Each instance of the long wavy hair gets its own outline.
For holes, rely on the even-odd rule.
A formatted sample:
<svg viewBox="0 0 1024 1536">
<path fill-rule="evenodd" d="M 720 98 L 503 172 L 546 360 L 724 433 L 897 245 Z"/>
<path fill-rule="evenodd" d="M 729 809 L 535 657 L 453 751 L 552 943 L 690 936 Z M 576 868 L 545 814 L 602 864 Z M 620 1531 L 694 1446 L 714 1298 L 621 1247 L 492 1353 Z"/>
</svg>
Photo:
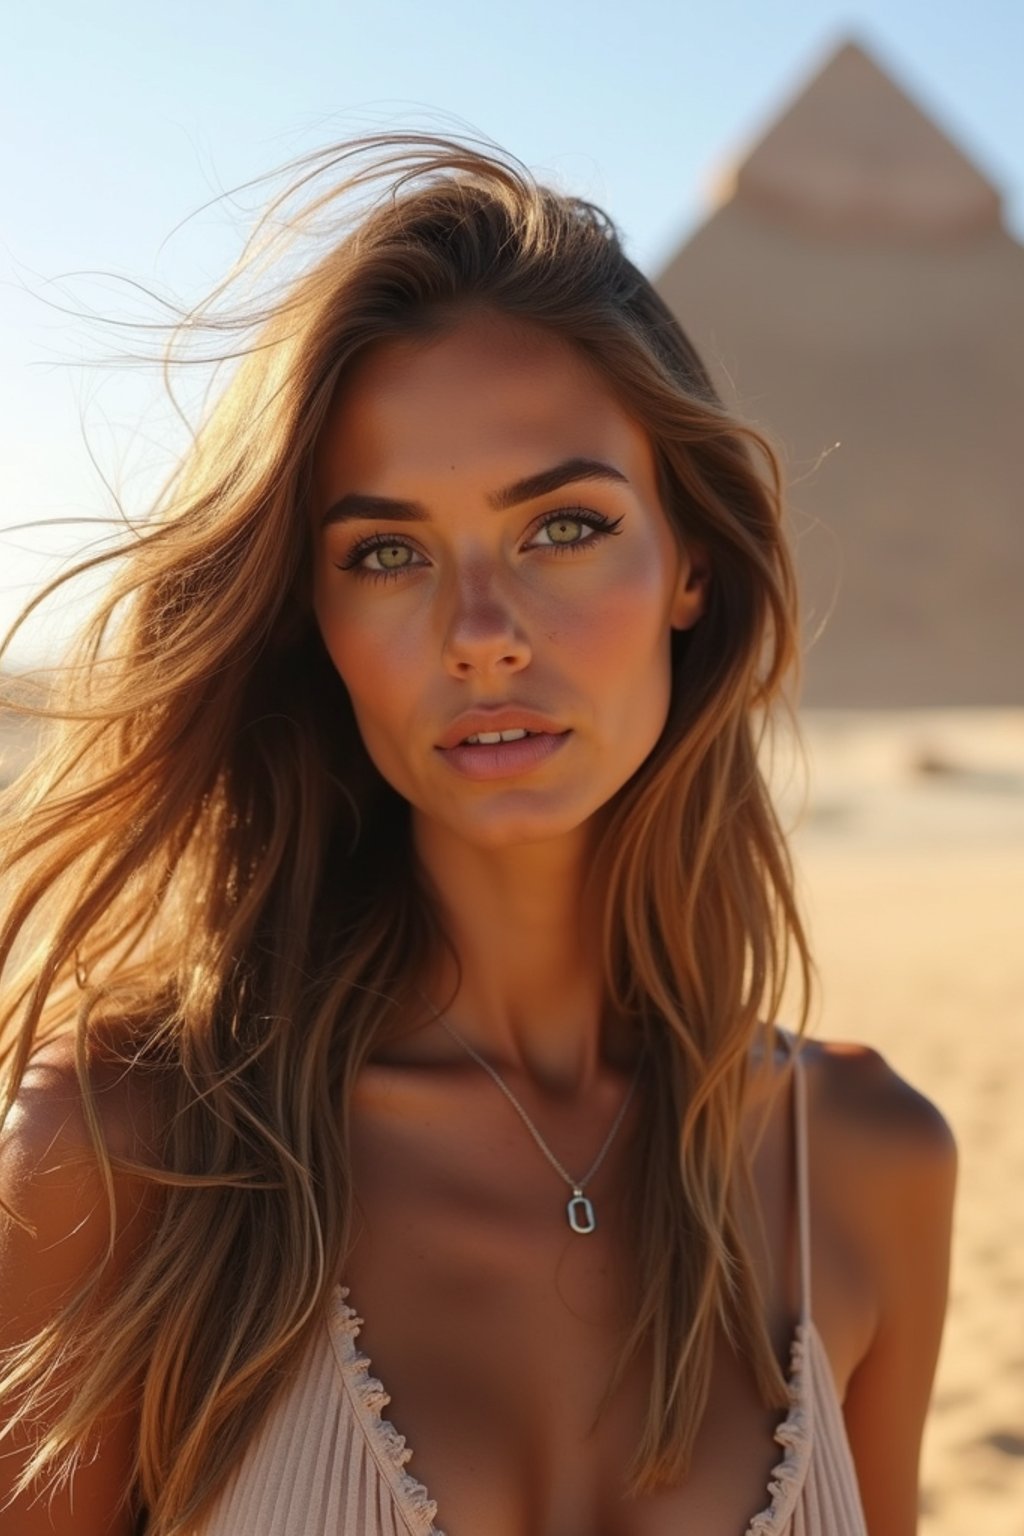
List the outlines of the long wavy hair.
<svg viewBox="0 0 1024 1536">
<path fill-rule="evenodd" d="M 797 609 L 778 455 L 764 435 L 727 412 L 680 324 L 625 255 L 612 222 L 592 203 L 544 187 L 503 151 L 456 136 L 381 133 L 291 163 L 289 190 L 273 201 L 240 268 L 183 327 L 238 333 L 229 378 L 147 517 L 120 544 L 105 597 L 60 674 L 60 696 L 30 707 L 47 717 L 44 745 L 2 802 L 2 1103 L 6 1118 L 34 1051 L 55 1036 L 74 1037 L 83 1105 L 115 1225 L 114 1171 L 135 1173 L 158 1192 L 160 1218 L 114 1295 L 103 1283 L 105 1259 L 43 1332 L 8 1354 L 0 1387 L 16 1394 L 15 1421 L 44 1426 L 20 1486 L 65 1479 L 111 1403 L 129 1401 L 139 1432 L 129 1499 L 143 1531 L 158 1536 L 187 1532 L 221 1487 L 319 1326 L 352 1242 L 349 1104 L 355 1078 L 388 1024 L 415 1002 L 414 980 L 450 940 L 410 852 L 409 808 L 372 765 L 313 618 L 308 504 L 314 446 L 339 383 L 365 349 L 390 338 L 443 333 L 468 303 L 540 325 L 584 354 L 653 442 L 665 511 L 677 533 L 707 549 L 713 576 L 706 610 L 693 630 L 673 633 L 669 715 L 655 749 L 609 804 L 591 879 L 605 893 L 600 941 L 607 1006 L 643 1033 L 650 1060 L 634 1214 L 638 1305 L 601 1408 L 645 1345 L 654 1354 L 648 1408 L 628 1476 L 634 1494 L 684 1477 L 708 1395 L 715 1325 L 750 1359 L 766 1406 L 788 1401 L 740 1216 L 753 1184 L 739 1133 L 751 1048 L 761 1032 L 766 1049 L 795 954 L 804 1032 L 812 970 L 784 837 L 759 767 L 759 741 L 798 668 Z M 160 1106 L 155 1155 L 116 1155 L 106 1143 L 88 1065 L 101 1032 Z M 273 291 L 224 318 L 223 295 L 298 235 L 325 241 Z M 75 1392 L 52 1396 L 56 1362 Z"/>
</svg>

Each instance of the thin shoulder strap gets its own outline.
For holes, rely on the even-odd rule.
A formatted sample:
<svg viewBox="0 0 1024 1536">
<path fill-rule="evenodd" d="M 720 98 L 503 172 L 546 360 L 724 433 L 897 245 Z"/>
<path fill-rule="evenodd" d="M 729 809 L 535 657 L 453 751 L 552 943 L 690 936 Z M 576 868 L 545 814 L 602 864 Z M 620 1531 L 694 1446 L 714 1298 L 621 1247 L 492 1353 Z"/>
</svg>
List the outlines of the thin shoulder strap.
<svg viewBox="0 0 1024 1536">
<path fill-rule="evenodd" d="M 793 1107 L 799 1254 L 800 1270 L 800 1320 L 806 1324 L 811 1316 L 810 1215 L 808 1159 L 807 1095 L 805 1070 L 799 1043 L 795 1036 L 788 1035 L 793 1071 Z"/>
<path fill-rule="evenodd" d="M 792 1071 L 792 1088 L 791 1093 L 794 1157 L 796 1184 L 795 1198 L 800 1291 L 799 1308 L 799 1320 L 806 1324 L 811 1316 L 810 1230 L 808 1160 L 807 1097 L 805 1072 L 800 1041 L 796 1035 L 780 1025 L 775 1026 L 785 1042 Z"/>
</svg>

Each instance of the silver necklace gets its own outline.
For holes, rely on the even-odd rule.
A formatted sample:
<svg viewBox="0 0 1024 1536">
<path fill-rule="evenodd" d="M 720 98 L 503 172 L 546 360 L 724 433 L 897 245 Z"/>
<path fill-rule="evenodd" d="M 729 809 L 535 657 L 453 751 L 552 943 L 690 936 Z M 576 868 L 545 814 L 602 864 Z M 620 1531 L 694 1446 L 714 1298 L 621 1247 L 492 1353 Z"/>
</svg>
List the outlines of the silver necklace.
<svg viewBox="0 0 1024 1536">
<path fill-rule="evenodd" d="M 450 1025 L 445 1017 L 436 1010 L 424 993 L 420 990 L 420 995 L 442 1025 L 463 1048 L 488 1072 L 522 1118 L 541 1151 L 573 1191 L 566 1208 L 569 1226 L 575 1233 L 588 1234 L 595 1230 L 597 1223 L 592 1202 L 582 1192 L 599 1168 L 621 1124 L 639 1081 L 643 1064 L 643 1056 L 639 1061 L 631 1084 L 608 1135 L 591 1167 L 583 1177 L 575 1179 L 569 1174 L 551 1151 L 526 1112 L 497 1071 Z"/>
</svg>

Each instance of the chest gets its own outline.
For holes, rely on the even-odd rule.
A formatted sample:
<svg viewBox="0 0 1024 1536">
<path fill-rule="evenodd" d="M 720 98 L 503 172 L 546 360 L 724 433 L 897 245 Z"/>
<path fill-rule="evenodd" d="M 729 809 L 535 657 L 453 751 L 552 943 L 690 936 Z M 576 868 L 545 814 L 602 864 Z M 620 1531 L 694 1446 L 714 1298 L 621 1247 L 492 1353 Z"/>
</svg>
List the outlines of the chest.
<svg viewBox="0 0 1024 1536">
<path fill-rule="evenodd" d="M 451 1134 L 438 1109 L 390 1113 L 370 1092 L 355 1105 L 352 1144 L 357 1236 L 343 1279 L 363 1323 L 359 1343 L 391 1398 L 385 1414 L 413 1451 L 409 1469 L 438 1503 L 437 1527 L 449 1536 L 486 1530 L 489 1536 L 674 1536 L 697 1529 L 705 1536 L 744 1536 L 750 1520 L 769 1503 L 768 1481 L 781 1453 L 773 1434 L 784 1411 L 761 1406 L 750 1370 L 717 1338 L 711 1385 L 686 1482 L 634 1500 L 624 1499 L 628 1467 L 641 1433 L 653 1367 L 651 1355 L 638 1357 L 599 1418 L 599 1406 L 637 1305 L 638 1284 L 626 1236 L 631 1137 L 625 1124 L 619 1157 L 610 1156 L 589 1188 L 598 1228 L 585 1236 L 571 1232 L 564 1210 L 570 1191 L 514 1119 L 485 1097 L 460 1104 L 459 1135 Z M 785 1363 L 794 1321 L 784 1264 L 775 1269 L 769 1254 L 763 1280 L 771 1297 L 776 1358 Z M 565 1147 L 567 1168 L 587 1166 L 582 1142 Z M 766 1212 L 769 1226 L 785 1225 L 784 1201 Z"/>
</svg>

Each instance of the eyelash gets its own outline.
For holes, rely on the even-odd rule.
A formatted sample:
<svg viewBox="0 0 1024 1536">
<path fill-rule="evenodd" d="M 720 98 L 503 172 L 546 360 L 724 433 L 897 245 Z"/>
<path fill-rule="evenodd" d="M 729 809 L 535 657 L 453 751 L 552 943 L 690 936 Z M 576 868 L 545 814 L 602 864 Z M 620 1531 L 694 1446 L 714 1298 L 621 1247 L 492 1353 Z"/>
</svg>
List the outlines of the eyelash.
<svg viewBox="0 0 1024 1536">
<path fill-rule="evenodd" d="M 566 508 L 550 514 L 538 524 L 537 533 L 559 520 L 582 523 L 594 530 L 589 538 L 570 544 L 552 544 L 539 546 L 544 549 L 570 554 L 592 546 L 608 535 L 615 535 L 623 518 L 609 519 L 600 513 L 582 508 Z M 358 562 L 375 548 L 401 546 L 415 548 L 407 539 L 379 533 L 359 542 L 349 553 L 344 562 L 338 562 L 338 569 L 349 570 L 359 579 L 388 580 L 420 567 L 413 565 L 387 570 L 375 570 L 361 566 Z"/>
</svg>

